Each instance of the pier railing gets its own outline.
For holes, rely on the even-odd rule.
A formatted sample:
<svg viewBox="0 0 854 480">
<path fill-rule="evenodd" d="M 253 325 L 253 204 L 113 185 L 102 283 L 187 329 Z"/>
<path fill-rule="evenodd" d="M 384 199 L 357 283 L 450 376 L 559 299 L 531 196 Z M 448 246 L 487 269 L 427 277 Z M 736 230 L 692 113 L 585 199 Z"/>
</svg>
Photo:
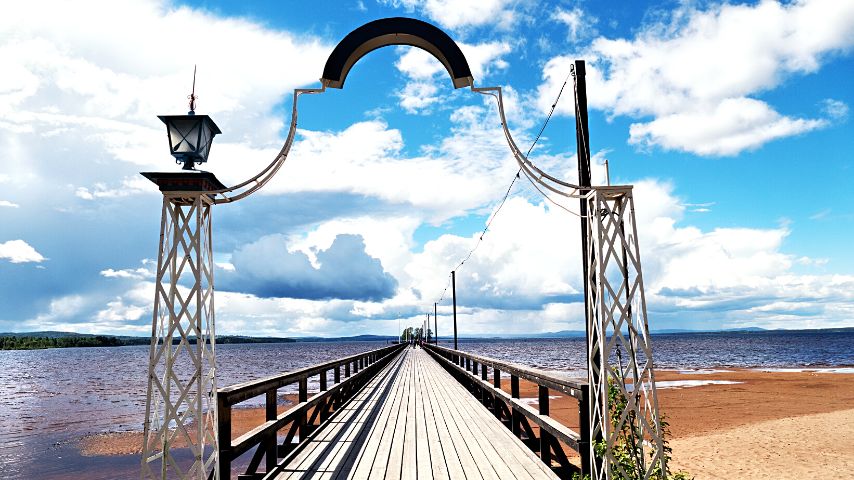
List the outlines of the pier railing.
<svg viewBox="0 0 854 480">
<path fill-rule="evenodd" d="M 589 423 L 589 388 L 587 382 L 558 378 L 537 370 L 503 361 L 439 346 L 424 344 L 425 349 L 474 395 L 519 438 L 562 478 L 570 478 L 575 471 L 586 475 L 590 470 Z M 549 394 L 552 390 L 577 399 L 578 404 L 579 432 L 574 431 L 549 416 Z M 534 408 L 520 399 L 520 378 L 538 385 L 538 408 Z M 569 447 L 580 455 L 580 468 L 569 461 L 562 445 Z M 502 389 L 502 373 L 510 375 L 510 394 Z M 538 427 L 539 435 L 534 432 L 531 423 Z"/>
<path fill-rule="evenodd" d="M 258 380 L 241 383 L 219 389 L 217 393 L 219 461 L 221 479 L 231 479 L 232 462 L 253 448 L 257 448 L 244 472 L 239 479 L 259 479 L 275 469 L 281 458 L 285 458 L 298 449 L 310 434 L 327 420 L 331 414 L 351 398 L 402 349 L 404 345 L 393 345 L 295 371 Z M 236 438 L 232 438 L 232 409 L 235 405 L 261 395 L 265 395 L 265 422 Z M 277 398 L 279 389 L 292 384 L 298 384 L 298 403 L 282 413 L 277 413 Z M 312 377 L 319 377 L 320 392 L 308 397 L 308 380 Z M 265 472 L 258 472 L 261 462 L 265 459 Z M 280 443 L 277 438 L 281 430 L 285 439 Z M 333 373 L 332 382 L 328 377 L 329 372 Z"/>
</svg>

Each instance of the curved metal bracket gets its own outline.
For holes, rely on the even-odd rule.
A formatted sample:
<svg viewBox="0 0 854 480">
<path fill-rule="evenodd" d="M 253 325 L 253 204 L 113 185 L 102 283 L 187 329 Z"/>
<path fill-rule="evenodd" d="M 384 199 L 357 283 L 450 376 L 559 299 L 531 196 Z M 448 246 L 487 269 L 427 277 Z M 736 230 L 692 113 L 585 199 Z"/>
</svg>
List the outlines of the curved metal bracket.
<svg viewBox="0 0 854 480">
<path fill-rule="evenodd" d="M 498 112 L 500 116 L 502 127 L 507 141 L 512 153 L 523 173 L 532 181 L 559 195 L 572 198 L 584 198 L 589 189 L 584 188 L 577 185 L 565 182 L 548 174 L 540 169 L 530 161 L 524 153 L 519 149 L 511 135 L 506 119 L 504 108 L 502 91 L 500 87 L 483 87 L 479 88 L 472 86 L 472 91 L 482 94 L 493 96 L 497 101 Z"/>
</svg>

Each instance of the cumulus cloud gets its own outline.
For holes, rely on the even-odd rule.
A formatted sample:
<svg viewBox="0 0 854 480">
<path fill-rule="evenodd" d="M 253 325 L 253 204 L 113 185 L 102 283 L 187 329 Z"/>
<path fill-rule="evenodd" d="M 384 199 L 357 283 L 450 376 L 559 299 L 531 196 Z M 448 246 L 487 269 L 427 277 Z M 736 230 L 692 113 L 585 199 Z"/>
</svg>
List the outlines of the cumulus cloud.
<svg viewBox="0 0 854 480">
<path fill-rule="evenodd" d="M 655 118 L 634 124 L 630 134 L 630 143 L 686 151 L 703 155 L 732 155 L 777 139 L 809 131 L 826 125 L 823 120 L 790 117 L 776 112 L 770 104 L 752 97 L 777 86 L 790 75 L 812 73 L 819 69 L 825 57 L 835 52 L 847 51 L 854 43 L 854 4 L 829 0 L 805 0 L 786 4 L 768 1 L 753 5 L 712 5 L 703 11 L 690 5 L 678 8 L 666 21 L 648 25 L 632 39 L 597 37 L 588 47 L 577 53 L 588 60 L 587 80 L 589 106 L 615 115 Z M 562 82 L 573 56 L 558 56 L 547 62 L 543 71 L 544 82 L 539 88 L 539 107 L 545 110 Z M 560 105 L 561 113 L 573 114 L 571 103 Z"/>
<path fill-rule="evenodd" d="M 279 235 L 269 235 L 232 253 L 231 264 L 234 270 L 222 270 L 218 273 L 217 282 L 220 288 L 231 291 L 249 293 L 261 297 L 312 299 L 380 300 L 392 296 L 397 285 L 396 280 L 385 271 L 380 261 L 366 254 L 364 241 L 361 237 L 353 235 L 338 235 L 328 249 L 314 252 L 314 261 L 301 251 L 289 252 L 286 237 Z"/>
<path fill-rule="evenodd" d="M 32 262 L 39 263 L 46 260 L 37 250 L 23 240 L 10 240 L 0 244 L 0 259 L 6 259 L 13 263 L 25 263 Z"/>
<path fill-rule="evenodd" d="M 822 119 L 795 119 L 781 115 L 764 102 L 748 98 L 724 99 L 709 109 L 697 108 L 687 109 L 678 113 L 660 116 L 652 121 L 644 123 L 633 123 L 630 127 L 629 143 L 650 148 L 657 145 L 670 150 L 691 151 L 700 155 L 734 155 L 744 150 L 753 149 L 773 140 L 811 131 L 824 126 L 828 123 Z"/>
<path fill-rule="evenodd" d="M 19 208 L 19 205 L 15 203 L 5 200 L 0 200 L 0 207 L 15 208 Z"/>
</svg>

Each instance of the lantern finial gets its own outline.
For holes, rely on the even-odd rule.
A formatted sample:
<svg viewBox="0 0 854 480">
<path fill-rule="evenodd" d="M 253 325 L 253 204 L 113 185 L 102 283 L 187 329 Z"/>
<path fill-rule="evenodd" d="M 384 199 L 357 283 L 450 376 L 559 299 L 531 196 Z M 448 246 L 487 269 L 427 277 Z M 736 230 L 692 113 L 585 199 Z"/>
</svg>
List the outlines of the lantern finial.
<svg viewBox="0 0 854 480">
<path fill-rule="evenodd" d="M 188 97 L 190 101 L 189 104 L 190 112 L 189 110 L 188 115 L 195 115 L 194 109 L 195 111 L 195 104 L 197 97 L 194 92 L 195 92 L 196 70 L 197 65 L 194 65 L 194 72 L 193 77 L 192 92 Z"/>
</svg>

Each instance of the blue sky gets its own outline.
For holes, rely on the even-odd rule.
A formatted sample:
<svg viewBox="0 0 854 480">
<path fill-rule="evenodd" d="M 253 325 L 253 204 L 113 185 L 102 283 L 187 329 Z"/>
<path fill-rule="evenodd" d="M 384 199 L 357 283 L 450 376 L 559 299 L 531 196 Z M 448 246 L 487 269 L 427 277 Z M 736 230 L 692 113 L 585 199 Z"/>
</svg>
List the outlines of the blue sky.
<svg viewBox="0 0 854 480">
<path fill-rule="evenodd" d="M 194 63 L 198 65 L 198 112 L 211 115 L 224 132 L 215 141 L 207 168 L 229 185 L 249 177 L 266 165 L 280 148 L 289 122 L 293 88 L 316 87 L 331 48 L 352 29 L 377 18 L 408 15 L 437 25 L 462 46 L 478 86 L 501 86 L 505 92 L 509 125 L 519 146 L 530 146 L 575 58 L 587 60 L 594 184 L 604 182 L 603 161 L 609 160 L 612 184 L 634 184 L 651 328 L 707 329 L 740 327 L 791 328 L 854 326 L 854 258 L 849 247 L 852 219 L 852 136 L 854 2 L 819 0 L 784 2 L 580 2 L 401 0 L 337 2 L 181 2 L 130 0 L 119 2 L 26 2 L 5 10 L 0 30 L 0 331 L 60 330 L 138 335 L 149 332 L 160 207 L 160 194 L 137 172 L 174 169 L 157 115 L 184 113 Z M 516 172 L 492 102 L 466 89 L 454 90 L 446 72 L 429 54 L 411 47 L 384 47 L 363 57 L 349 74 L 345 88 L 301 99 L 298 139 L 277 178 L 256 195 L 235 204 L 214 207 L 218 334 L 301 335 L 394 334 L 399 323 L 417 325 L 445 289 L 449 272 L 473 246 Z M 461 333 L 517 333 L 583 329 L 578 218 L 554 207 L 520 181 L 473 257 L 457 273 Z M 554 175 L 575 182 L 575 140 L 571 90 L 564 95 L 530 159 Z M 451 332 L 447 295 L 440 306 L 440 334 Z"/>
</svg>

